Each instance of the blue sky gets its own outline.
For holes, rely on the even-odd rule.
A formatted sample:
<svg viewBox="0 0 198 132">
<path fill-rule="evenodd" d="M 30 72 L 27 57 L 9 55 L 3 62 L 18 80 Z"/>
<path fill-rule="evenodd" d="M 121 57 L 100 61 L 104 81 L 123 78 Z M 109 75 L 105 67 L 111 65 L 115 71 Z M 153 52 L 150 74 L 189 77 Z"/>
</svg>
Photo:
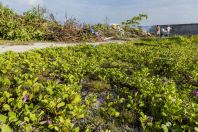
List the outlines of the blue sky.
<svg viewBox="0 0 198 132">
<path fill-rule="evenodd" d="M 119 23 L 136 15 L 140 13 L 144 13 L 148 15 L 149 19 L 142 22 L 142 25 L 164 24 L 191 23 L 198 23 L 198 18 L 197 14 L 198 10 L 198 0 L 0 0 L 4 4 L 19 12 L 22 12 L 29 9 L 33 6 L 39 4 L 47 8 L 56 15 L 58 20 L 63 20 L 66 11 L 69 17 L 76 17 L 79 21 L 84 22 L 93 23 L 97 23 L 99 22 L 104 23 L 106 17 L 109 18 L 109 23 Z"/>
</svg>

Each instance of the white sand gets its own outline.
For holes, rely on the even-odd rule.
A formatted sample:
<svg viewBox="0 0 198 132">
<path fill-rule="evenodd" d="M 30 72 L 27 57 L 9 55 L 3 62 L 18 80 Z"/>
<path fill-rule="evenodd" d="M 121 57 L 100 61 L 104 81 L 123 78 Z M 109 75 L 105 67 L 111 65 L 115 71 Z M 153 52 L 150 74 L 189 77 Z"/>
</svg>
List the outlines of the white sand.
<svg viewBox="0 0 198 132">
<path fill-rule="evenodd" d="M 8 51 L 21 52 L 23 52 L 34 49 L 41 49 L 49 47 L 62 47 L 73 46 L 81 44 L 84 44 L 82 43 L 52 43 L 48 42 L 42 43 L 43 42 L 38 42 L 36 43 L 35 43 L 27 45 L 0 45 L 0 54 L 1 54 Z M 114 42 L 118 43 L 122 43 L 125 41 L 108 41 L 104 42 L 100 42 L 90 43 L 85 43 L 87 44 L 96 45 L 108 43 L 114 43 Z"/>
</svg>

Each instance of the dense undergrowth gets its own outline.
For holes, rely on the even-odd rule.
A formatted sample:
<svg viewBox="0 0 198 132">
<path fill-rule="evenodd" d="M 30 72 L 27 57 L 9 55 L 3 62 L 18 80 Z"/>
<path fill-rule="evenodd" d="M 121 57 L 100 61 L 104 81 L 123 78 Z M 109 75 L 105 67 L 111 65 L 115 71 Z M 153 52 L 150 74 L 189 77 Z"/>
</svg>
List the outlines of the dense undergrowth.
<svg viewBox="0 0 198 132">
<path fill-rule="evenodd" d="M 198 54 L 197 37 L 186 38 L 182 37 L 176 37 L 168 39 L 145 39 L 135 43 L 131 42 L 123 44 L 110 44 L 97 46 L 85 45 L 63 48 L 50 48 L 22 53 L 18 53 L 8 52 L 0 56 L 0 128 L 4 131 L 38 131 L 72 131 L 76 132 L 81 131 L 110 131 L 114 132 L 129 131 L 172 131 L 176 132 L 185 131 L 198 131 L 198 63 Z"/>
<path fill-rule="evenodd" d="M 110 37 L 115 39 L 120 38 L 145 36 L 149 36 L 139 28 L 129 28 L 132 24 L 137 26 L 142 19 L 147 16 L 143 14 L 132 18 L 132 20 L 128 20 L 129 24 L 122 25 L 124 29 L 123 28 L 120 32 L 117 28 L 113 29 L 110 25 L 106 24 L 96 24 L 92 25 L 87 23 L 81 23 L 75 18 L 70 18 L 66 17 L 63 23 L 57 21 L 55 16 L 44 7 L 37 6 L 21 14 L 16 13 L 16 12 L 8 7 L 3 6 L 0 2 L 0 39 L 5 40 L 28 41 L 50 41 L 73 42 L 85 42 L 102 41 L 106 37 Z M 90 28 L 94 29 L 95 33 L 91 33 Z"/>
<path fill-rule="evenodd" d="M 66 19 L 63 24 L 61 24 L 57 21 L 52 13 L 48 13 L 46 9 L 41 7 L 35 7 L 30 10 L 25 12 L 22 14 L 18 14 L 11 9 L 7 7 L 3 6 L 0 2 L 0 39 L 10 40 L 31 41 L 35 40 L 38 41 L 44 40 L 49 41 L 65 41 L 69 42 L 86 41 L 95 41 L 96 39 L 89 31 L 89 27 L 85 28 L 81 28 L 84 26 L 75 19 L 71 18 Z"/>
</svg>

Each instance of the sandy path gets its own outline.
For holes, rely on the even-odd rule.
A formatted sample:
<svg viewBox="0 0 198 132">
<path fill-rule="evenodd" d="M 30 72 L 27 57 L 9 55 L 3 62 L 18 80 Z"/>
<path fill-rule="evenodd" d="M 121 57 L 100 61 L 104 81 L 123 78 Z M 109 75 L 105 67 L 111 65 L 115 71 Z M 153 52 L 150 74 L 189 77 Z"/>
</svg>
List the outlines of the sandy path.
<svg viewBox="0 0 198 132">
<path fill-rule="evenodd" d="M 73 46 L 78 45 L 83 43 L 55 43 L 47 42 L 43 43 L 41 42 L 37 42 L 29 45 L 0 45 L 0 54 L 1 54 L 8 51 L 21 52 L 23 52 L 34 49 L 41 49 L 49 47 L 62 47 Z M 115 41 L 98 42 L 90 43 L 85 43 L 87 44 L 96 45 L 108 43 L 114 43 L 114 42 L 118 43 L 122 43 L 125 41 L 119 41 L 115 40 Z"/>
</svg>

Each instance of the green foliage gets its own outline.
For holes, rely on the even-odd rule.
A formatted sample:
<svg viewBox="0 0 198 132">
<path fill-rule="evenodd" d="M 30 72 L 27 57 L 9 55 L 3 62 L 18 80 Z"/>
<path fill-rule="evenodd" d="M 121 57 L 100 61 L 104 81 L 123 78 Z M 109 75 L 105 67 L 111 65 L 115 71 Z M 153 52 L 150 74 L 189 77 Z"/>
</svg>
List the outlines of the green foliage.
<svg viewBox="0 0 198 132">
<path fill-rule="evenodd" d="M 94 80 L 88 80 L 88 81 L 85 85 L 84 83 L 84 87 L 86 87 L 90 89 L 90 90 L 97 91 L 103 91 L 105 89 L 109 89 L 110 87 L 110 85 L 103 81 L 97 81 L 99 80 L 92 81 Z"/>
<path fill-rule="evenodd" d="M 42 7 L 40 7 L 39 5 L 32 8 L 32 9 L 28 11 L 23 13 L 26 19 L 32 20 L 39 19 L 44 19 L 45 15 L 47 12 L 46 8 Z"/>
<path fill-rule="evenodd" d="M 4 132 L 11 132 L 11 128 L 7 125 L 3 124 L 1 127 L 1 131 Z"/>
<path fill-rule="evenodd" d="M 175 37 L 168 39 L 145 39 L 135 43 L 131 42 L 123 44 L 112 44 L 102 45 L 95 47 L 91 45 L 82 45 L 73 47 L 59 48 L 50 48 L 22 53 L 18 53 L 8 52 L 0 56 L 0 129 L 3 131 L 72 131 L 76 132 L 81 131 L 102 131 L 106 132 L 113 131 L 197 131 L 198 119 L 198 100 L 196 92 L 198 85 L 198 56 L 197 37 L 194 36 L 190 37 Z"/>
<path fill-rule="evenodd" d="M 44 8 L 39 6 L 35 7 L 34 7 L 30 10 L 23 13 L 23 15 L 20 15 L 16 13 L 10 9 L 0 4 L 0 16 L 1 14 L 0 23 L 0 38 L 8 40 L 18 40 L 23 41 L 38 40 L 59 41 L 65 41 L 69 42 L 78 41 L 90 41 L 95 40 L 94 36 L 89 32 L 85 32 L 81 25 L 75 20 L 77 19 L 67 19 L 63 25 L 58 23 L 53 16 L 53 14 L 50 14 L 49 17 L 54 19 L 49 19 L 49 20 L 46 18 L 47 14 L 47 10 Z"/>
<path fill-rule="evenodd" d="M 128 37 L 139 37 L 137 36 L 142 37 L 147 37 L 152 35 L 146 33 L 142 31 L 142 29 L 137 26 L 139 26 L 141 21 L 145 19 L 148 19 L 148 15 L 144 14 L 140 14 L 137 16 L 135 16 L 129 20 L 127 20 L 123 22 L 122 21 L 122 26 L 125 31 L 126 32 L 128 33 Z"/>
<path fill-rule="evenodd" d="M 31 10 L 24 13 L 24 15 L 19 15 L 15 13 L 11 10 L 9 8 L 5 7 L 1 4 L 0 7 L 0 12 L 1 16 L 0 21 L 0 38 L 11 40 L 21 40 L 25 41 L 32 40 L 44 40 L 47 29 L 46 23 L 47 21 L 42 18 L 38 11 L 34 10 L 36 9 L 34 8 Z"/>
<path fill-rule="evenodd" d="M 88 24 L 81 24 L 74 18 L 66 18 L 64 24 L 61 24 L 57 21 L 56 21 L 55 17 L 52 13 L 48 13 L 46 8 L 38 6 L 34 7 L 28 11 L 24 12 L 22 16 L 16 13 L 12 10 L 0 4 L 0 16 L 1 14 L 0 23 L 0 39 L 9 40 L 27 41 L 34 40 L 43 40 L 54 41 L 71 42 L 94 41 L 98 39 L 95 35 L 90 32 L 90 25 Z M 137 29 L 130 29 L 131 26 L 135 26 L 139 25 L 141 21 L 145 18 L 147 18 L 147 15 L 143 14 L 138 14 L 140 15 L 134 17 L 130 20 L 123 22 L 124 28 L 126 32 L 125 37 L 132 37 L 141 36 L 142 32 L 141 30 Z M 112 28 L 108 25 L 104 24 L 97 24 L 93 25 L 94 30 L 98 32 L 104 37 L 110 37 L 119 38 L 124 36 L 122 34 L 120 37 L 120 31 Z M 126 34 L 128 33 L 129 35 Z"/>
<path fill-rule="evenodd" d="M 139 26 L 140 22 L 145 19 L 148 19 L 148 15 L 144 14 L 140 14 L 137 16 L 135 16 L 129 20 L 127 20 L 121 23 L 124 25 L 128 27 L 129 26 L 130 27 L 134 27 Z"/>
</svg>

